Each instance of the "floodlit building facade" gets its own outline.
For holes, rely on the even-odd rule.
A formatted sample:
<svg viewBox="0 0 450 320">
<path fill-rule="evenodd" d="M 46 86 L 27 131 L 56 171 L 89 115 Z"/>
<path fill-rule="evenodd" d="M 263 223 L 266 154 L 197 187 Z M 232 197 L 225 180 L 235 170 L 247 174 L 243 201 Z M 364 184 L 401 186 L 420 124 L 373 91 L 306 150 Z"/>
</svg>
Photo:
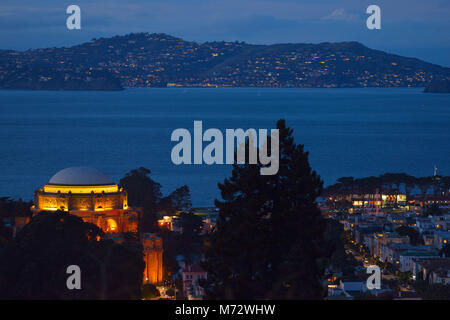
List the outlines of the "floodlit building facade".
<svg viewBox="0 0 450 320">
<path fill-rule="evenodd" d="M 48 183 L 34 192 L 34 205 L 31 210 L 35 213 L 43 211 L 54 211 L 61 210 L 77 216 L 81 218 L 86 222 L 92 223 L 96 225 L 108 234 L 130 232 L 138 232 L 140 210 L 129 207 L 127 201 L 127 192 L 114 183 L 110 178 L 98 170 L 90 167 L 72 167 L 61 170 L 50 179 Z"/>
<path fill-rule="evenodd" d="M 124 241 L 123 233 L 134 233 L 139 235 L 139 226 L 142 209 L 128 206 L 127 191 L 117 185 L 106 175 L 97 169 L 89 167 L 70 167 L 60 171 L 51 178 L 48 183 L 34 192 L 34 204 L 31 209 L 34 215 L 44 211 L 50 212 L 55 211 L 64 211 L 82 218 L 84 222 L 93 223 L 103 230 L 108 237 L 120 242 Z M 162 251 L 162 239 L 150 234 L 145 234 L 139 237 L 143 247 L 146 266 L 143 277 L 143 281 L 155 284 L 162 281 Z"/>
<path fill-rule="evenodd" d="M 146 265 L 144 272 L 144 283 L 149 283 L 156 284 L 162 282 L 163 278 L 163 265 L 162 261 L 163 253 L 163 248 L 162 239 L 155 234 L 149 233 L 145 233 L 143 237 L 142 242 L 144 249 L 144 258 Z"/>
</svg>

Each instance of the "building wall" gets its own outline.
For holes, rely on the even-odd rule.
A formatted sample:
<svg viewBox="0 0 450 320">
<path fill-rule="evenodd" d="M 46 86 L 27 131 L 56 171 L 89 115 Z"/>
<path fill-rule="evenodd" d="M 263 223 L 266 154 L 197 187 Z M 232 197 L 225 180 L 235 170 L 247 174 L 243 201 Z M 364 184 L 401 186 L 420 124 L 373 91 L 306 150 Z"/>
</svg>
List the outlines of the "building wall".
<svg viewBox="0 0 450 320">
<path fill-rule="evenodd" d="M 115 185 L 117 192 L 105 193 L 97 193 L 93 191 L 90 193 L 71 193 L 72 188 L 77 192 L 81 190 L 79 186 L 64 186 L 64 192 L 53 193 L 45 191 L 47 186 L 43 186 L 45 188 L 36 190 L 34 194 L 35 198 L 32 210 L 35 214 L 44 211 L 53 211 L 62 210 L 75 215 L 83 219 L 83 221 L 95 224 L 106 233 L 138 232 L 140 210 L 128 207 L 127 198 L 127 193 L 124 189 L 119 190 Z M 84 189 L 89 190 L 89 186 L 85 186 Z M 53 189 L 59 186 L 52 186 Z M 100 187 L 91 187 L 95 189 Z M 112 186 L 107 187 L 112 188 Z"/>
<path fill-rule="evenodd" d="M 35 211 L 54 211 L 58 210 L 69 211 L 99 211 L 106 210 L 127 209 L 127 195 L 125 191 L 121 191 L 113 193 L 95 194 L 96 193 L 88 194 L 56 193 L 47 193 L 41 190 L 37 190 L 35 193 Z"/>
<path fill-rule="evenodd" d="M 199 280 L 203 279 L 207 279 L 207 272 L 203 270 L 199 270 L 198 266 L 187 265 L 187 266 L 183 268 L 182 272 L 183 286 L 183 290 L 184 296 L 190 299 L 202 298 L 204 295 L 204 290 L 199 284 Z M 191 267 L 197 267 L 197 268 L 193 269 Z"/>
<path fill-rule="evenodd" d="M 148 283 L 157 284 L 162 282 L 163 278 L 163 263 L 162 265 L 163 250 L 162 239 L 155 234 L 147 233 L 143 237 L 143 241 L 142 241 L 144 253 L 144 260 L 146 265 L 143 279 L 144 283 Z"/>
</svg>

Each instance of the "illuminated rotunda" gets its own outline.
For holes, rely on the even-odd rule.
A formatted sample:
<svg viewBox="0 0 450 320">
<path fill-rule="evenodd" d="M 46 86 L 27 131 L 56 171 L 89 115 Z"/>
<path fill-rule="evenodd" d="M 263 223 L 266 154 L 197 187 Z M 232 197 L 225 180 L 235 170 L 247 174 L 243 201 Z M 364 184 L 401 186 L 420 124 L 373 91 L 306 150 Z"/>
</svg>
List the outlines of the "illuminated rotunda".
<svg viewBox="0 0 450 320">
<path fill-rule="evenodd" d="M 60 171 L 51 178 L 48 183 L 34 192 L 34 205 L 32 209 L 34 214 L 44 211 L 54 211 L 61 210 L 80 217 L 83 221 L 93 223 L 103 230 L 108 237 L 112 237 L 117 241 L 123 241 L 121 234 L 127 232 L 139 233 L 139 223 L 142 212 L 140 208 L 129 207 L 127 201 L 127 191 L 117 185 L 107 176 L 95 168 L 87 167 L 70 167 Z M 162 239 L 152 234 L 139 235 L 144 249 L 144 258 L 146 265 L 143 278 L 144 282 L 160 283 L 163 277 L 162 262 Z"/>
<path fill-rule="evenodd" d="M 114 183 L 110 178 L 95 168 L 87 167 L 71 167 L 62 170 L 55 174 L 44 187 L 36 190 L 34 194 L 34 207 L 31 209 L 36 213 L 43 211 L 55 211 L 59 210 L 66 211 L 82 218 L 85 222 L 89 222 L 98 226 L 106 233 L 138 232 L 138 226 L 140 211 L 129 207 L 127 203 L 127 192 Z"/>
</svg>

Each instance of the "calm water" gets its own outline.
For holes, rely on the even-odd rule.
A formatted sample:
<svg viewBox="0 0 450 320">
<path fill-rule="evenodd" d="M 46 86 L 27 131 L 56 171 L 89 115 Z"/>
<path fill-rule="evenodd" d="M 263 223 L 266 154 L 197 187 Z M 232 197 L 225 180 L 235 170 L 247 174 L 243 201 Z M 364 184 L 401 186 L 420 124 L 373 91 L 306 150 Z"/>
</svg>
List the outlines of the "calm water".
<svg viewBox="0 0 450 320">
<path fill-rule="evenodd" d="M 225 89 L 131 89 L 120 92 L 80 92 L 0 91 L 0 196 L 31 199 L 35 188 L 44 185 L 55 172 L 66 167 L 84 165 L 97 167 L 117 181 L 129 170 L 141 166 L 151 169 L 153 178 L 162 184 L 166 193 L 183 184 L 188 184 L 191 189 L 194 205 L 211 205 L 218 195 L 217 183 L 230 174 L 230 166 L 222 165 L 172 165 L 169 154 L 174 144 L 170 140 L 171 132 L 177 128 L 188 128 L 192 133 L 194 120 L 203 120 L 203 128 L 273 128 L 277 119 L 285 118 L 294 131 L 296 142 L 304 144 L 310 155 L 310 162 L 328 184 L 333 183 L 338 177 L 376 175 L 386 172 L 404 172 L 415 175 L 431 175 L 436 163 L 441 174 L 450 175 L 450 94 L 423 94 L 421 89 L 383 89 L 379 88 L 361 89 L 249 89 L 245 88 Z"/>
</svg>

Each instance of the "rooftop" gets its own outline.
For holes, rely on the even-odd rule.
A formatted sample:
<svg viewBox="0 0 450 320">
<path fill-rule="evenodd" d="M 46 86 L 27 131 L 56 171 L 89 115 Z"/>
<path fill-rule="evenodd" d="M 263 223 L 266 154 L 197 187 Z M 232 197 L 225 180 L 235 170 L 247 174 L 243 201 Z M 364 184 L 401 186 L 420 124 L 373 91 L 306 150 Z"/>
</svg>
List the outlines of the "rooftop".
<svg viewBox="0 0 450 320">
<path fill-rule="evenodd" d="M 49 180 L 48 185 L 69 186 L 85 186 L 108 185 L 113 185 L 114 183 L 109 177 L 97 169 L 90 167 L 69 167 L 58 172 Z"/>
</svg>

